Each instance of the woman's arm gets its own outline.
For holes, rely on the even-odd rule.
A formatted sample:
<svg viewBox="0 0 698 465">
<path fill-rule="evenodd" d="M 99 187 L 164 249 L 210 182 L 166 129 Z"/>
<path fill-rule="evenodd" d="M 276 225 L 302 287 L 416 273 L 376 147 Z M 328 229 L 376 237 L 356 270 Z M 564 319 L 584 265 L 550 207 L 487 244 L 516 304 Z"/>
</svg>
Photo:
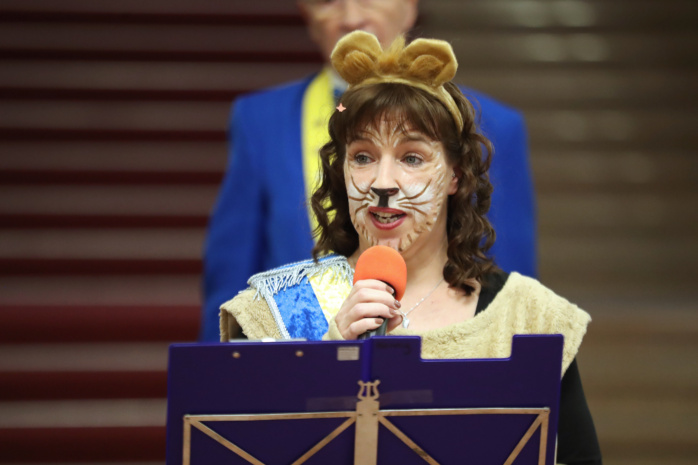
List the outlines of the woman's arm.
<svg viewBox="0 0 698 465">
<path fill-rule="evenodd" d="M 600 449 L 592 417 L 586 401 L 577 364 L 576 358 L 570 365 L 562 379 L 558 429 L 558 442 L 557 463 L 569 465 L 601 465 L 602 461 Z"/>
</svg>

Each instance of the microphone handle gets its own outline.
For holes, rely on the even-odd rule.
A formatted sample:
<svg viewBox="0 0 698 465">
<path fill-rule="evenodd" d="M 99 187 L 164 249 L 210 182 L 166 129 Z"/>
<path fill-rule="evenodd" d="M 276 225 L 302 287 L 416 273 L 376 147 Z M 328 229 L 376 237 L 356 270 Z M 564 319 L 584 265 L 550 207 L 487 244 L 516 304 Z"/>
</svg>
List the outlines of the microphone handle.
<svg viewBox="0 0 698 465">
<path fill-rule="evenodd" d="M 370 330 L 362 334 L 357 338 L 360 340 L 367 339 L 374 336 L 385 336 L 387 331 L 388 319 L 383 319 L 383 323 L 377 328 L 373 330 Z"/>
</svg>

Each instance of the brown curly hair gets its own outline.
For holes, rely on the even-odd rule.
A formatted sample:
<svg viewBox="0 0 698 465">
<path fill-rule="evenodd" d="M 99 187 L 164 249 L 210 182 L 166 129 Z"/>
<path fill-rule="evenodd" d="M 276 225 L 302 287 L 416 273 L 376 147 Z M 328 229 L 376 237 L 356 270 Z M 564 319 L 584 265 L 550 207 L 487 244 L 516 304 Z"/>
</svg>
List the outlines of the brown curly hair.
<svg viewBox="0 0 698 465">
<path fill-rule="evenodd" d="M 359 246 L 359 237 L 351 221 L 344 172 L 346 145 L 355 140 L 360 132 L 368 127 L 377 128 L 382 120 L 394 121 L 402 130 L 413 129 L 444 145 L 448 160 L 459 176 L 457 191 L 448 199 L 447 235 L 448 239 L 447 260 L 443 273 L 444 279 L 452 286 L 462 289 L 469 294 L 474 290 L 466 281 L 473 278 L 481 282 L 483 276 L 495 268 L 493 261 L 485 254 L 495 241 L 495 232 L 485 215 L 490 207 L 492 188 L 488 173 L 493 149 L 490 141 L 477 131 L 473 106 L 453 83 L 447 83 L 443 86 L 453 97 L 464 121 L 463 130 L 459 132 L 452 116 L 440 101 L 425 91 L 405 84 L 384 82 L 351 89 L 344 94 L 341 100 L 346 110 L 332 114 L 329 123 L 330 140 L 320 151 L 322 170 L 321 184 L 311 197 L 311 206 L 319 224 L 314 232 L 317 242 L 312 252 L 315 259 L 321 254 L 334 252 L 346 256 L 353 254 Z"/>
</svg>

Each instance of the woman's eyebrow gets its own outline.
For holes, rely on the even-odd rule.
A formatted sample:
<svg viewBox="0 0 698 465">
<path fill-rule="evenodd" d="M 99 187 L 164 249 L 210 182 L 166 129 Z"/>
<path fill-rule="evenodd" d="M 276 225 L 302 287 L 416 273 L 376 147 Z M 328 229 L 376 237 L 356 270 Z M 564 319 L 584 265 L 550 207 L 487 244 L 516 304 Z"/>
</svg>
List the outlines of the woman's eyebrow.
<svg viewBox="0 0 698 465">
<path fill-rule="evenodd" d="M 428 143 L 434 142 L 431 138 L 420 132 L 411 132 L 407 133 L 403 133 L 401 137 L 399 138 L 399 142 L 414 142 L 412 141 Z"/>
</svg>

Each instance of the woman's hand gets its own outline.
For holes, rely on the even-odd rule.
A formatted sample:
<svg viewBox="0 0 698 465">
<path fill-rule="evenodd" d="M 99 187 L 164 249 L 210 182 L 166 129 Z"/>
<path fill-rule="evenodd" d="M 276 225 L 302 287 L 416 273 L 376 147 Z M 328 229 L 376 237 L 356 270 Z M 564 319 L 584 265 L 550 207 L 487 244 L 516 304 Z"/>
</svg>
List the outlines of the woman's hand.
<svg viewBox="0 0 698 465">
<path fill-rule="evenodd" d="M 354 340 L 364 333 L 377 328 L 383 323 L 383 319 L 389 319 L 387 332 L 393 330 L 401 321 L 401 317 L 396 310 L 400 308 L 400 304 L 394 297 L 394 290 L 388 285 L 381 281 L 370 279 L 357 281 L 335 317 L 335 321 L 340 333 L 345 340 Z"/>
</svg>

